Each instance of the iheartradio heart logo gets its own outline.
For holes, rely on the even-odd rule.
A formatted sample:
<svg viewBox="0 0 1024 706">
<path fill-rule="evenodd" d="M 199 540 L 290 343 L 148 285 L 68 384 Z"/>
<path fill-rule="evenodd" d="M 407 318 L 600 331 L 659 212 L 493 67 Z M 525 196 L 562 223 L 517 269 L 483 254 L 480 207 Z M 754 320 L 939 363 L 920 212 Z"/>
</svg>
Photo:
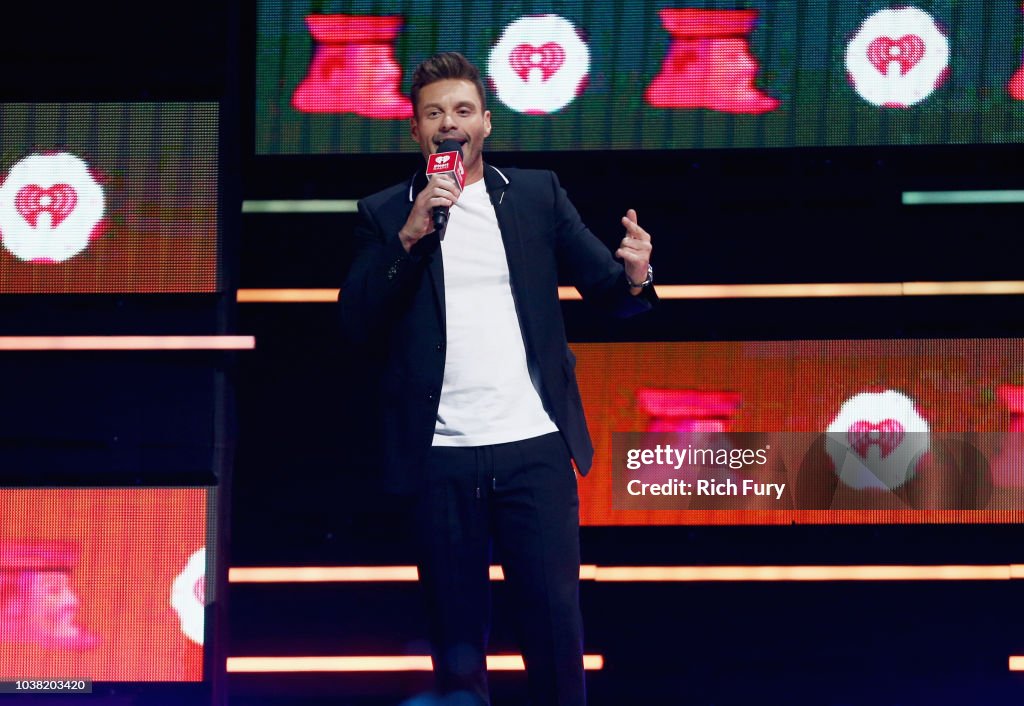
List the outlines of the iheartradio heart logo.
<svg viewBox="0 0 1024 706">
<path fill-rule="evenodd" d="M 31 154 L 12 166 L 0 188 L 0 238 L 4 247 L 20 260 L 44 263 L 62 262 L 76 255 L 87 247 L 102 219 L 105 208 L 104 192 L 84 161 L 70 153 Z"/>
<path fill-rule="evenodd" d="M 50 222 L 53 227 L 59 227 L 73 210 L 77 202 L 77 193 L 69 184 L 57 184 L 46 189 L 36 184 L 30 184 L 19 190 L 15 198 L 15 207 L 17 211 L 29 224 L 33 228 L 38 228 L 40 214 L 50 214 Z"/>
<path fill-rule="evenodd" d="M 930 447 L 930 427 L 917 410 L 914 401 L 903 393 L 893 390 L 877 393 L 859 393 L 846 400 L 826 431 L 826 451 L 832 462 L 834 471 L 845 485 L 855 489 L 894 490 L 914 476 L 917 463 Z"/>
<path fill-rule="evenodd" d="M 861 457 L 866 459 L 871 446 L 878 446 L 881 458 L 886 458 L 896 449 L 903 440 L 905 432 L 903 426 L 897 421 L 893 419 L 887 419 L 876 424 L 863 420 L 855 422 L 848 430 L 848 438 L 850 445 Z"/>
<path fill-rule="evenodd" d="M 538 69 L 541 73 L 541 81 L 547 81 L 561 68 L 565 60 L 565 52 L 561 45 L 554 42 L 549 42 L 538 48 L 528 44 L 520 44 L 513 49 L 509 57 L 509 62 L 513 70 L 525 81 L 529 81 L 529 74 L 531 70 Z"/>
<path fill-rule="evenodd" d="M 908 34 L 895 40 L 889 37 L 877 37 L 869 43 L 867 50 L 868 59 L 881 75 L 887 75 L 890 62 L 895 62 L 901 75 L 905 75 L 918 64 L 925 54 L 925 42 L 918 35 Z"/>
<path fill-rule="evenodd" d="M 847 46 L 846 65 L 850 82 L 863 99 L 877 106 L 905 108 L 924 100 L 943 82 L 948 74 L 949 56 L 949 42 L 931 15 L 918 8 L 907 8 L 882 10 L 871 15 L 864 21 Z"/>
<path fill-rule="evenodd" d="M 435 164 L 440 166 L 441 165 L 446 165 L 451 159 L 450 155 L 440 155 L 435 158 Z"/>
<path fill-rule="evenodd" d="M 534 115 L 541 115 L 558 111 L 570 103 L 582 91 L 589 68 L 589 49 L 572 23 L 557 14 L 521 17 L 509 24 L 504 30 L 491 52 L 488 63 L 488 74 L 500 101 L 516 112 Z"/>
</svg>

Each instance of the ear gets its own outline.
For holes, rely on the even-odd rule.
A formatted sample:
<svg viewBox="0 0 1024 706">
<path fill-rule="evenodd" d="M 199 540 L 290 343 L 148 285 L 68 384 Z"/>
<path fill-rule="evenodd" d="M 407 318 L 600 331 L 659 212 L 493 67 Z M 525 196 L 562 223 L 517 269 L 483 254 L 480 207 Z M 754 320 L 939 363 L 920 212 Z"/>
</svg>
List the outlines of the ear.
<svg viewBox="0 0 1024 706">
<path fill-rule="evenodd" d="M 417 120 L 415 116 L 410 118 L 410 133 L 411 137 L 415 142 L 419 143 L 419 133 Z"/>
<path fill-rule="evenodd" d="M 491 112 L 488 110 L 484 112 L 483 116 L 483 120 L 485 131 L 485 138 L 489 136 L 491 132 Z"/>
</svg>

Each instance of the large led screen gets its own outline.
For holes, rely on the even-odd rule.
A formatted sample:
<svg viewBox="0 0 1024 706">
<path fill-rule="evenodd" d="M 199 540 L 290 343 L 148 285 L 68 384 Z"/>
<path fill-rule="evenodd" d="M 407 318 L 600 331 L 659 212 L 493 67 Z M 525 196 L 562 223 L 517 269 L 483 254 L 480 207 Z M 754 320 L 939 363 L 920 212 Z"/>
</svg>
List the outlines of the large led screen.
<svg viewBox="0 0 1024 706">
<path fill-rule="evenodd" d="M 211 533 L 207 533 L 207 508 L 214 491 L 200 488 L 162 489 L 48 489 L 0 489 L 0 679 L 89 679 L 95 681 L 202 681 L 203 673 L 204 609 L 212 579 Z"/>
<path fill-rule="evenodd" d="M 592 472 L 579 483 L 582 523 L 591 525 L 646 524 L 949 523 L 1020 522 L 1024 517 L 1024 340 L 976 339 L 968 340 L 881 340 L 847 341 L 612 343 L 574 344 L 580 388 L 596 452 Z"/>
<path fill-rule="evenodd" d="M 0 293 L 212 293 L 218 289 L 218 107 L 211 103 L 1 104 L 0 114 Z"/>
<path fill-rule="evenodd" d="M 487 142 L 493 150 L 653 149 L 855 145 L 900 145 L 1021 142 L 1024 136 L 1021 6 L 1016 0 L 908 3 L 798 0 L 595 2 L 565 1 L 493 3 L 486 0 L 412 0 L 385 2 L 313 0 L 258 0 L 256 151 L 260 154 L 395 152 L 412 149 L 407 127 L 412 111 L 407 96 L 413 70 L 426 57 L 440 50 L 460 50 L 483 70 L 495 129 Z"/>
</svg>

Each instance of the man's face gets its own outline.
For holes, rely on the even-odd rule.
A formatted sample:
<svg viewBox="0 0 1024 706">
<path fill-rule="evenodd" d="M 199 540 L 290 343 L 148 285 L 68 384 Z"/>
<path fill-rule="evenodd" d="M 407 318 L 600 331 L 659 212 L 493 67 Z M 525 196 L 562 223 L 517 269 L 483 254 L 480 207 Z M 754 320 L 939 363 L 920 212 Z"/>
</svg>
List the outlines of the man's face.
<svg viewBox="0 0 1024 706">
<path fill-rule="evenodd" d="M 35 572 L 27 594 L 30 611 L 34 622 L 43 633 L 49 635 L 63 635 L 77 630 L 74 621 L 79 603 L 78 597 L 70 585 L 69 577 L 66 573 L 53 571 Z"/>
<path fill-rule="evenodd" d="M 482 155 L 483 143 L 491 131 L 490 112 L 482 109 L 481 99 L 474 84 L 470 81 L 459 79 L 446 79 L 426 85 L 420 90 L 414 116 L 411 120 L 411 136 L 418 142 L 425 157 L 435 152 L 440 143 L 448 139 L 453 139 L 461 143 L 468 182 L 482 178 Z"/>
</svg>

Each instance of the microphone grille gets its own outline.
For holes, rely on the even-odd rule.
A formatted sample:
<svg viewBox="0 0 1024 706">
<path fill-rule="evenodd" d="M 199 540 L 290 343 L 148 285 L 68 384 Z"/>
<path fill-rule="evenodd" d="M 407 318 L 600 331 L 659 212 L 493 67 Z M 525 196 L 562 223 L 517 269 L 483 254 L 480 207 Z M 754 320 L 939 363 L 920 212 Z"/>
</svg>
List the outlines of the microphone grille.
<svg viewBox="0 0 1024 706">
<path fill-rule="evenodd" d="M 438 147 L 438 152 L 458 152 L 461 156 L 461 145 L 458 141 L 449 139 L 442 142 Z"/>
</svg>

